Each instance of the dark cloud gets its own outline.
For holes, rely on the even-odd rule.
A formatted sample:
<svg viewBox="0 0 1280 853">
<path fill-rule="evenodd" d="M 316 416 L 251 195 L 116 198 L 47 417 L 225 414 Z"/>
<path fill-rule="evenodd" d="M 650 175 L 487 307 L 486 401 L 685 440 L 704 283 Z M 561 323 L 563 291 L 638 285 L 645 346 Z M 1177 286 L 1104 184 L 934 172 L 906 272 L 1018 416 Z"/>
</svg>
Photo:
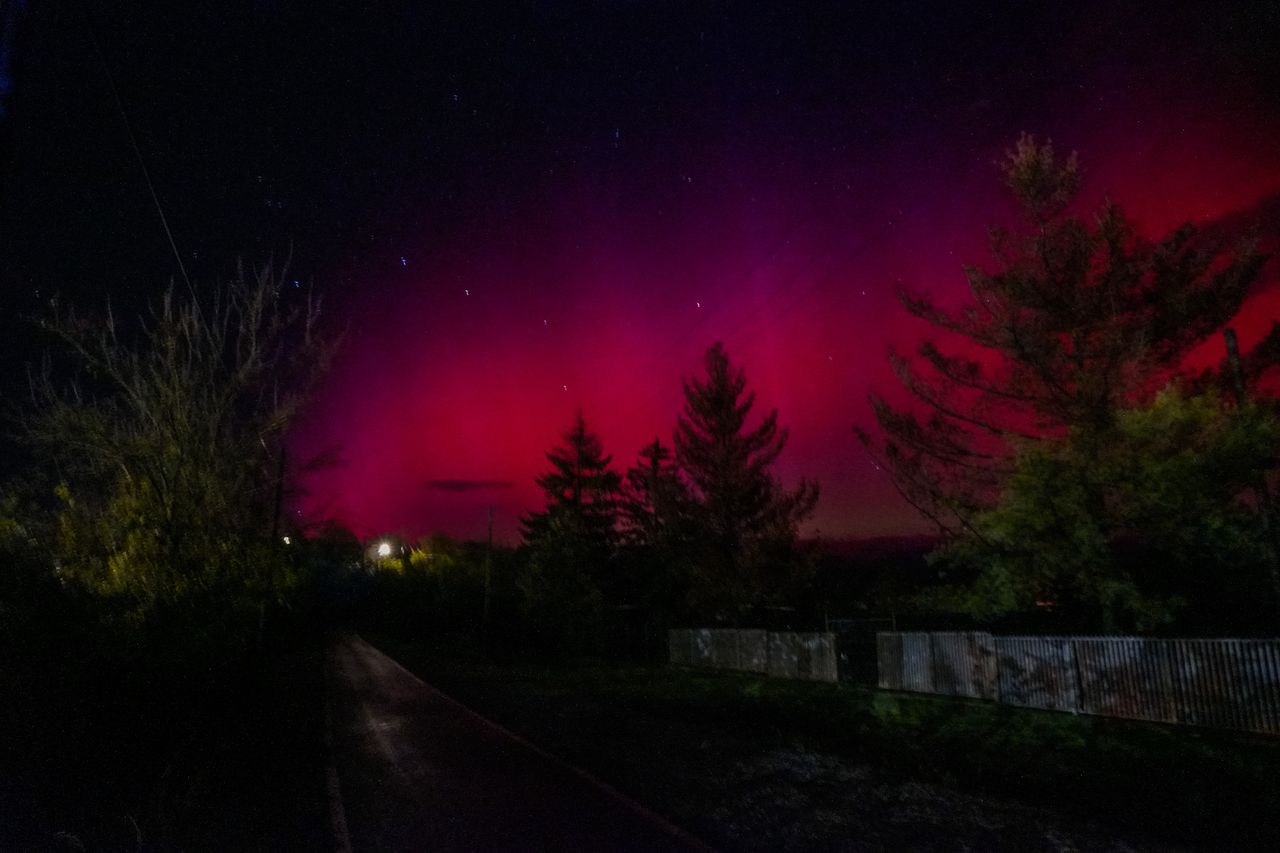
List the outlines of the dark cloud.
<svg viewBox="0 0 1280 853">
<path fill-rule="evenodd" d="M 479 480 L 457 479 L 439 479 L 437 480 L 428 480 L 425 485 L 430 489 L 449 492 L 464 492 L 489 489 L 504 489 L 513 487 L 513 482 L 506 480 Z"/>
</svg>

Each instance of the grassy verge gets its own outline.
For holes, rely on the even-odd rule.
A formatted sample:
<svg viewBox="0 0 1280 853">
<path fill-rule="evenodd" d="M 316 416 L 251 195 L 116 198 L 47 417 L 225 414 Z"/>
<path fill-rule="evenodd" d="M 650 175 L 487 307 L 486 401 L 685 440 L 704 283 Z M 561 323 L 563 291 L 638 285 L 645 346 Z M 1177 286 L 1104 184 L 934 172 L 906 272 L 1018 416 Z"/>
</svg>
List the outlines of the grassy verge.
<svg viewBox="0 0 1280 853">
<path fill-rule="evenodd" d="M 872 800 L 890 812 L 899 798 L 913 799 L 906 819 L 898 813 L 854 828 L 865 833 L 881 832 L 886 847 L 913 843 L 911 833 L 947 832 L 946 808 L 966 810 L 960 833 L 972 832 L 973 845 L 1011 849 L 1008 832 L 1020 821 L 1045 821 L 1035 841 L 1084 828 L 1083 846 L 1117 835 L 1169 844 L 1186 843 L 1216 849 L 1276 849 L 1278 829 L 1272 816 L 1280 813 L 1280 741 L 863 689 L 658 667 L 497 663 L 447 646 L 369 638 L 440 688 L 511 728 L 596 773 L 716 842 L 741 849 L 780 847 L 795 834 L 772 837 L 745 810 L 805 813 L 866 808 Z M 847 826 L 829 833 L 806 829 L 793 849 L 828 846 Z M 803 783 L 761 794 L 783 770 Z M 993 821 L 1005 823 L 983 836 L 982 826 Z M 954 801 L 975 791 L 987 800 Z M 860 801 L 851 801 L 847 792 L 861 785 Z M 1036 810 L 1021 816 L 1011 802 Z M 930 785 L 927 798 L 911 785 Z"/>
</svg>

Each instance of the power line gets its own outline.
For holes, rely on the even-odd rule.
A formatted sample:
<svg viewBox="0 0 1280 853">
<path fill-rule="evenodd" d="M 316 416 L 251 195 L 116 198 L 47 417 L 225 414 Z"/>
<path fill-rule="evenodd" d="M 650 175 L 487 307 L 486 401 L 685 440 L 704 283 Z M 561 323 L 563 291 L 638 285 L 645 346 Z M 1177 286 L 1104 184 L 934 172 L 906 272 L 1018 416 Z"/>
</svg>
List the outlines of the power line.
<svg viewBox="0 0 1280 853">
<path fill-rule="evenodd" d="M 139 145 L 136 138 L 110 68 L 96 34 L 95 28 L 86 8 L 81 4 L 81 11 L 97 56 L 106 76 L 114 101 L 121 116 L 130 143 L 145 180 L 146 184 L 179 269 L 190 293 L 195 299 L 195 292 L 183 262 Z"/>
</svg>

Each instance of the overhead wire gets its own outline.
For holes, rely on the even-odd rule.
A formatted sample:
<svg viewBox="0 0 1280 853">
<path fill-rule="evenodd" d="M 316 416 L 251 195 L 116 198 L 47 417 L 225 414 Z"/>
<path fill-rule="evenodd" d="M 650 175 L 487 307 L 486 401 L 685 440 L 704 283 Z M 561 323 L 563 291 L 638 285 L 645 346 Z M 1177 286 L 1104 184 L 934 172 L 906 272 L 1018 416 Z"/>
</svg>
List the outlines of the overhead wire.
<svg viewBox="0 0 1280 853">
<path fill-rule="evenodd" d="M 194 301 L 195 291 L 186 269 L 142 152 L 122 100 L 109 64 L 99 41 L 92 19 L 84 5 L 79 4 L 96 54 L 105 74 L 114 102 L 121 117 L 131 146 L 136 158 L 179 270 Z"/>
</svg>

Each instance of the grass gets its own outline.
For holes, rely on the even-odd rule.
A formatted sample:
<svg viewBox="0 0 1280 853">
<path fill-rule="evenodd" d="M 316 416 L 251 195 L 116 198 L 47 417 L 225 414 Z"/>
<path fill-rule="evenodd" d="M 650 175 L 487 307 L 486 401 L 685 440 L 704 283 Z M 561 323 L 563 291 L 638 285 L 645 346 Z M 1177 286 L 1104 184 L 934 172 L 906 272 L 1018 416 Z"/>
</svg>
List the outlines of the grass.
<svg viewBox="0 0 1280 853">
<path fill-rule="evenodd" d="M 948 791 L 975 792 L 1055 811 L 1067 826 L 1097 823 L 1103 830 L 1169 841 L 1191 841 L 1215 849 L 1275 849 L 1280 842 L 1271 815 L 1280 814 L 1280 743 L 1273 739 L 1007 707 L 988 703 L 658 666 L 550 665 L 496 662 L 457 647 L 369 638 L 419 674 L 489 716 L 592 771 L 704 835 L 725 843 L 724 827 L 709 824 L 708 813 L 725 808 L 721 789 L 725 769 L 781 749 L 835 756 L 852 766 L 873 768 L 878 784 L 927 783 Z"/>
</svg>

